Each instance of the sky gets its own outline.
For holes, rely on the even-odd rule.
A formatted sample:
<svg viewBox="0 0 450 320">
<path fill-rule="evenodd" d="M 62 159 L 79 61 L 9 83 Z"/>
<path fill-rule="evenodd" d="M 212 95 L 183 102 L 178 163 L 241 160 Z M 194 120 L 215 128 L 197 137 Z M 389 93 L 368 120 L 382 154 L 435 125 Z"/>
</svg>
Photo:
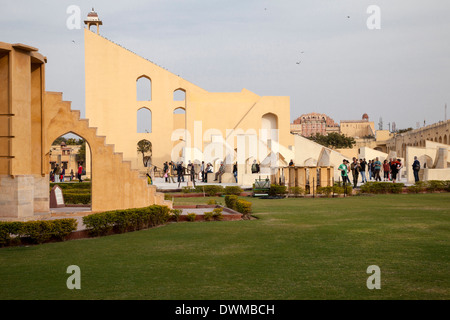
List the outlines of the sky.
<svg viewBox="0 0 450 320">
<path fill-rule="evenodd" d="M 29 0 L 13 1 L 0 0 L 0 42 L 21 43 L 36 47 L 48 60 L 46 67 L 46 91 L 63 92 L 63 100 L 72 101 L 72 109 L 80 110 L 84 118 L 84 66 L 83 21 L 93 7 L 103 22 L 100 34 L 210 92 L 239 92 L 244 88 L 262 96 L 290 96 L 291 121 L 304 114 L 312 112 L 325 113 L 338 123 L 342 120 L 359 120 L 365 112 L 378 130 L 382 119 L 384 129 L 392 128 L 394 122 L 397 129 L 414 128 L 446 120 L 445 105 L 450 103 L 450 1 L 446 0 L 229 0 L 139 0 L 117 1 L 96 0 L 82 1 L 50 0 L 33 1 Z M 70 6 L 80 8 L 80 29 L 73 23 L 77 20 Z"/>
</svg>

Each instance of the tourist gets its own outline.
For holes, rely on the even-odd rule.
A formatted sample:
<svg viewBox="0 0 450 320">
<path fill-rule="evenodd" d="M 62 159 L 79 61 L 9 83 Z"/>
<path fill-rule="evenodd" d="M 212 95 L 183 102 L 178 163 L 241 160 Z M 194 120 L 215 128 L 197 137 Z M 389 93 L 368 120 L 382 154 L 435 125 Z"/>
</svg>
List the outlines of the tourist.
<svg viewBox="0 0 450 320">
<path fill-rule="evenodd" d="M 237 181 L 237 176 L 238 172 L 236 171 L 238 171 L 237 166 L 237 162 L 235 162 L 233 166 L 233 174 L 235 178 L 237 184 L 238 179 Z"/>
<path fill-rule="evenodd" d="M 343 159 L 343 162 L 340 166 L 339 164 L 338 170 L 341 171 L 341 175 L 344 185 L 345 185 L 347 181 L 350 183 L 350 181 L 348 177 L 348 168 L 347 163 L 349 162 L 345 159 Z"/>
<path fill-rule="evenodd" d="M 291 159 L 289 163 L 289 166 L 292 167 L 294 166 L 294 163 L 292 159 Z"/>
<path fill-rule="evenodd" d="M 199 180 L 200 178 L 202 182 L 205 182 L 205 169 L 206 171 L 205 165 L 203 160 L 201 163 L 200 171 L 200 175 L 202 176 L 199 176 Z"/>
<path fill-rule="evenodd" d="M 61 172 L 60 179 L 61 182 L 64 182 L 65 173 L 65 169 L 63 165 Z"/>
<path fill-rule="evenodd" d="M 368 164 L 367 165 L 368 172 L 369 178 L 370 181 L 372 178 L 372 160 L 369 160 Z"/>
<path fill-rule="evenodd" d="M 359 173 L 361 168 L 360 165 L 355 157 L 353 157 L 353 161 L 350 166 L 351 172 L 352 172 L 353 182 L 353 188 L 357 188 L 357 185 Z"/>
<path fill-rule="evenodd" d="M 401 166 L 400 162 L 398 162 L 399 159 L 396 160 L 398 161 L 392 161 L 390 166 L 392 177 L 393 184 L 394 183 L 396 183 L 398 171 L 399 171 L 399 167 Z"/>
<path fill-rule="evenodd" d="M 251 172 L 253 173 L 257 173 L 258 171 L 257 164 L 256 160 L 254 160 L 251 168 Z"/>
<path fill-rule="evenodd" d="M 82 182 L 82 178 L 83 168 L 81 163 L 80 162 L 78 169 L 78 178 L 80 183 Z"/>
<path fill-rule="evenodd" d="M 225 171 L 225 168 L 223 162 L 221 162 L 220 166 L 218 171 L 216 172 L 214 181 L 220 180 L 219 181 L 220 184 L 221 182 L 221 178 Z"/>
<path fill-rule="evenodd" d="M 360 172 L 362 181 L 360 182 L 364 183 L 367 182 L 366 174 L 365 174 L 367 163 L 365 159 L 364 157 L 364 159 L 360 159 Z"/>
<path fill-rule="evenodd" d="M 60 169 L 59 164 L 56 164 L 56 165 L 53 172 L 54 174 L 56 184 L 58 182 L 60 182 Z"/>
<path fill-rule="evenodd" d="M 165 179 L 165 183 L 166 182 L 170 181 L 168 180 L 169 172 L 168 173 L 169 169 L 169 166 L 167 161 L 166 161 L 163 166 L 163 174 Z"/>
<path fill-rule="evenodd" d="M 72 168 L 70 174 L 70 181 L 73 181 L 74 177 L 74 173 Z"/>
<path fill-rule="evenodd" d="M 381 162 L 380 162 L 378 157 L 375 158 L 377 159 L 373 162 L 372 163 L 374 167 L 374 171 L 375 181 L 381 181 L 380 173 L 381 169 Z"/>
<path fill-rule="evenodd" d="M 383 174 L 384 172 L 383 177 L 384 175 L 383 181 L 389 181 L 390 179 L 390 166 L 387 160 L 386 158 L 383 163 L 382 169 L 383 167 Z"/>
<path fill-rule="evenodd" d="M 418 182 L 419 180 L 420 163 L 418 160 L 417 156 L 414 156 L 414 161 L 412 165 L 413 172 L 414 174 L 415 182 Z"/>
<path fill-rule="evenodd" d="M 178 163 L 177 170 L 176 168 L 178 178 L 177 182 L 184 182 L 184 174 L 183 170 L 184 171 L 183 163 L 182 161 Z"/>
<path fill-rule="evenodd" d="M 397 159 L 398 165 L 397 181 L 400 181 L 401 179 L 401 171 L 403 167 L 402 162 L 401 164 L 401 159 Z"/>
</svg>

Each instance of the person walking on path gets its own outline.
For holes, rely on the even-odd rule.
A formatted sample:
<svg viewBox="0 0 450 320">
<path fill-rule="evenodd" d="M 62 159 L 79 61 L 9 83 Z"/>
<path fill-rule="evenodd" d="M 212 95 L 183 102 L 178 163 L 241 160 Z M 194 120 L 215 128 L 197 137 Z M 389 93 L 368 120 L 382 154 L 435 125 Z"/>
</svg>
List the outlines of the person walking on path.
<svg viewBox="0 0 450 320">
<path fill-rule="evenodd" d="M 413 172 L 414 174 L 415 182 L 418 182 L 419 180 L 420 163 L 418 160 L 417 156 L 414 156 L 414 161 L 412 165 Z"/>
<path fill-rule="evenodd" d="M 82 182 L 82 178 L 83 168 L 81 163 L 80 162 L 78 169 L 78 178 L 80 183 Z"/>
<path fill-rule="evenodd" d="M 361 168 L 360 165 L 355 157 L 353 157 L 353 161 L 350 166 L 352 174 L 353 180 L 353 188 L 357 188 L 357 185 L 359 173 Z"/>
<path fill-rule="evenodd" d="M 350 183 L 350 181 L 348 177 L 348 168 L 347 163 L 349 162 L 345 159 L 343 159 L 343 162 L 340 166 L 339 164 L 338 170 L 341 171 L 341 175 L 344 185 L 348 182 Z"/>
<path fill-rule="evenodd" d="M 398 171 L 399 171 L 399 166 L 400 168 L 401 164 L 398 160 L 400 159 L 398 159 L 391 162 L 391 166 L 390 167 L 392 175 L 392 179 L 393 183 L 396 183 Z"/>
<path fill-rule="evenodd" d="M 372 180 L 372 160 L 369 160 L 369 161 L 367 165 L 369 180 Z"/>
<path fill-rule="evenodd" d="M 55 181 L 56 182 L 60 182 L 60 169 L 59 164 L 56 164 L 56 165 L 53 172 L 54 173 Z"/>
<path fill-rule="evenodd" d="M 366 163 L 365 157 L 364 159 L 360 159 L 360 166 L 361 182 L 363 183 L 367 182 L 366 173 L 367 161 Z"/>
<path fill-rule="evenodd" d="M 373 163 L 374 167 L 375 179 L 375 181 L 381 181 L 380 173 L 381 169 L 381 162 L 380 162 L 378 157 L 376 157 L 376 159 Z"/>
<path fill-rule="evenodd" d="M 235 178 L 237 184 L 238 181 L 237 178 L 238 171 L 237 167 L 237 163 L 235 162 L 233 166 L 233 174 Z"/>
<path fill-rule="evenodd" d="M 390 166 L 386 158 L 383 163 L 383 177 L 384 175 L 383 181 L 389 181 L 390 177 L 389 179 L 390 171 Z"/>
</svg>

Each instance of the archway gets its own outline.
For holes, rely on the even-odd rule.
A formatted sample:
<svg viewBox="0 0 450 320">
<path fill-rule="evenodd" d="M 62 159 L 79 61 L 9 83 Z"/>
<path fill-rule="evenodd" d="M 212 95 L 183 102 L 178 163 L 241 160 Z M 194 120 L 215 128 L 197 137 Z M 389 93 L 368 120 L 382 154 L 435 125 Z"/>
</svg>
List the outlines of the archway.
<svg viewBox="0 0 450 320">
<path fill-rule="evenodd" d="M 138 156 L 142 156 L 142 165 L 145 169 L 146 168 L 150 167 L 152 164 L 152 143 L 145 139 L 141 139 L 137 144 L 137 150 Z"/>
<path fill-rule="evenodd" d="M 91 149 L 89 143 L 82 137 L 72 132 L 69 132 L 60 136 L 54 140 L 50 147 L 49 154 L 49 168 L 48 166 L 50 190 L 56 185 L 60 186 L 63 193 L 64 205 L 67 207 L 76 206 L 78 211 L 86 210 L 90 210 L 92 205 L 91 162 Z M 59 210 L 56 208 L 51 208 L 51 210 Z"/>
<path fill-rule="evenodd" d="M 272 148 L 272 142 L 278 142 L 278 118 L 275 114 L 271 113 L 267 113 L 262 116 L 261 121 L 261 135 L 260 140 L 267 145 L 269 152 Z"/>
</svg>

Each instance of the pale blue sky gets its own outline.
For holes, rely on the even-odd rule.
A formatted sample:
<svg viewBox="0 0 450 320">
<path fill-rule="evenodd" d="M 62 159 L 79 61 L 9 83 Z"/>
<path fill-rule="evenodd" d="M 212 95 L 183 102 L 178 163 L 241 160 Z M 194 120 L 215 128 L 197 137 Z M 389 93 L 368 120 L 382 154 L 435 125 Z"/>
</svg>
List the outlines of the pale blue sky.
<svg viewBox="0 0 450 320">
<path fill-rule="evenodd" d="M 228 0 L 144 0 L 112 1 L 101 0 L 79 1 L 51 0 L 37 1 L 24 0 L 15 2 L 3 0 L 0 15 L 0 41 L 13 43 L 20 42 L 37 47 L 48 59 L 46 78 L 46 91 L 63 91 L 65 100 L 73 101 L 72 108 L 81 110 L 84 116 L 84 51 L 82 30 L 69 30 L 66 25 L 68 5 L 80 6 L 82 21 L 93 6 L 103 21 L 101 34 L 193 83 L 211 92 L 237 92 L 245 88 L 259 95 L 291 96 L 291 121 L 304 113 L 315 112 L 326 113 L 336 121 L 359 119 L 366 112 L 377 127 L 381 116 L 386 130 L 389 122 L 395 122 L 398 128 L 416 127 L 417 122 L 430 124 L 444 119 L 444 105 L 450 103 L 450 0 L 422 0 Z M 366 11 L 369 5 L 377 5 L 381 10 L 381 30 L 368 30 L 366 23 L 370 15 Z"/>
</svg>

